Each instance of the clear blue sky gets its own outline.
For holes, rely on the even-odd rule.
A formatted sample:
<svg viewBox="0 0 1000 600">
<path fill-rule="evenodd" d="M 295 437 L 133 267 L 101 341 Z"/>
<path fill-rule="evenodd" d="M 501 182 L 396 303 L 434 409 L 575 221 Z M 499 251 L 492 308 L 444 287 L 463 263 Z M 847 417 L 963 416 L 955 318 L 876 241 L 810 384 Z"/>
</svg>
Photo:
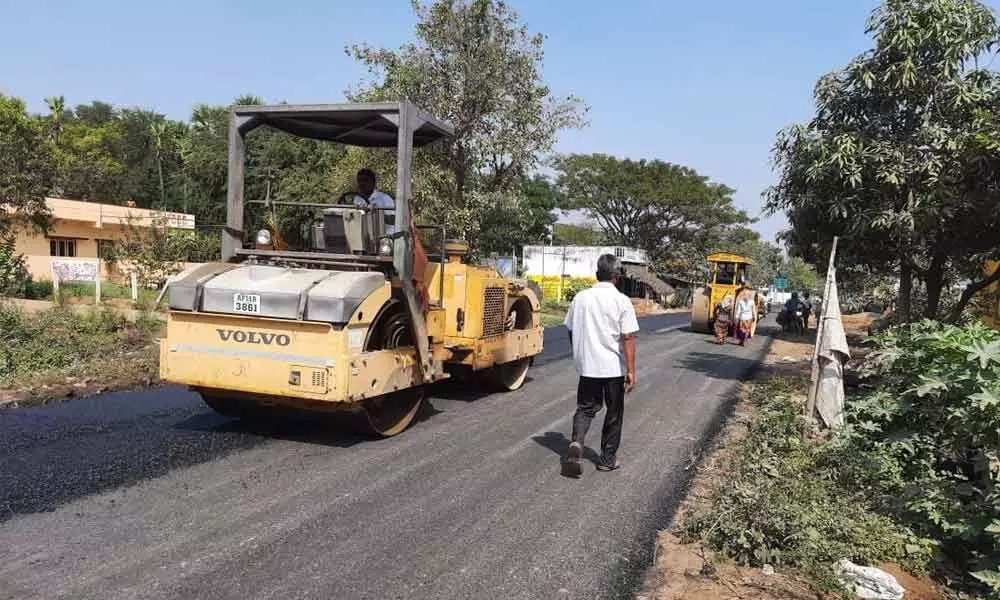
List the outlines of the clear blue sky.
<svg viewBox="0 0 1000 600">
<path fill-rule="evenodd" d="M 580 95 L 591 106 L 588 128 L 562 134 L 556 149 L 561 152 L 600 152 L 635 158 L 655 158 L 686 165 L 736 189 L 738 203 L 755 216 L 760 212 L 760 193 L 771 183 L 770 150 L 776 131 L 793 122 L 806 120 L 812 115 L 812 86 L 819 76 L 842 65 L 871 45 L 862 29 L 877 0 L 791 0 L 694 2 L 673 0 L 510 0 L 532 30 L 546 34 L 544 74 L 555 93 Z M 241 93 L 254 93 L 270 101 L 308 102 L 337 101 L 365 74 L 344 52 L 345 45 L 358 42 L 395 47 L 411 39 L 414 20 L 408 0 L 191 1 L 155 2 L 116 0 L 21 2 L 2 0 L 4 21 L 0 26 L 0 92 L 22 97 L 33 111 L 43 112 L 45 96 L 64 94 L 70 106 L 99 99 L 123 106 L 142 106 L 185 120 L 196 103 L 226 104 Z M 769 239 L 785 225 L 783 217 L 762 220 L 756 227 Z"/>
</svg>

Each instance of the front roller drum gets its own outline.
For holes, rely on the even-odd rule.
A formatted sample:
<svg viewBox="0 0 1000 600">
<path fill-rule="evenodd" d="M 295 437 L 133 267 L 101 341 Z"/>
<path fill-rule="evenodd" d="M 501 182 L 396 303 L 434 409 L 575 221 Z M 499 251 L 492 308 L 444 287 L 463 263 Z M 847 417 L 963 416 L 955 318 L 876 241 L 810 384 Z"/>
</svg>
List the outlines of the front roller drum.
<svg viewBox="0 0 1000 600">
<path fill-rule="evenodd" d="M 711 316 L 712 311 L 711 302 L 711 292 L 710 288 L 701 287 L 695 289 L 693 297 L 693 303 L 691 315 L 691 330 L 698 332 L 711 332 Z"/>
<path fill-rule="evenodd" d="M 404 431 L 418 416 L 424 403 L 425 395 L 424 386 L 417 386 L 366 399 L 362 403 L 363 423 L 367 432 L 378 437 L 391 437 Z M 365 351 L 385 350 L 413 346 L 412 327 L 408 313 L 402 300 L 395 298 L 388 301 L 379 312 L 375 319 L 365 343 Z"/>
</svg>

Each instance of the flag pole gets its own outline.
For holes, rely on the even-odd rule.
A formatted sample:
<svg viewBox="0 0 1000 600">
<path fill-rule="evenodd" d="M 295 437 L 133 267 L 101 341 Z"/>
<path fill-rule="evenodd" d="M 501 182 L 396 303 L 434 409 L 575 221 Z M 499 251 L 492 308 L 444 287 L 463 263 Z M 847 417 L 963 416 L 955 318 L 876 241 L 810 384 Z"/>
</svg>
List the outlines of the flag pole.
<svg viewBox="0 0 1000 600">
<path fill-rule="evenodd" d="M 835 258 L 839 236 L 834 236 L 831 249 L 822 300 L 821 315 L 817 322 L 817 331 L 812 360 L 809 390 L 805 410 L 805 414 L 807 425 L 803 435 L 808 435 L 809 425 L 813 422 L 819 383 L 819 350 L 825 325 L 830 290 L 835 272 Z"/>
</svg>

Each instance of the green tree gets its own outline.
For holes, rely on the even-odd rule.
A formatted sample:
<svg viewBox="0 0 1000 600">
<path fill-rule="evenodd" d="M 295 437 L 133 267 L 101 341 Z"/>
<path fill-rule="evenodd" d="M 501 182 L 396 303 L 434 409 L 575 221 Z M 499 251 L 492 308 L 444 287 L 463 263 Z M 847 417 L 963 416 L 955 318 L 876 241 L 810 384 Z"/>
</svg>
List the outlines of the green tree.
<svg viewBox="0 0 1000 600">
<path fill-rule="evenodd" d="M 413 201 L 415 212 L 425 220 L 447 223 L 450 229 L 474 242 L 482 230 L 481 220 L 494 206 L 518 206 L 522 196 L 521 178 L 534 170 L 542 156 L 551 151 L 558 131 L 582 125 L 583 106 L 575 97 L 555 98 L 541 76 L 543 36 L 531 33 L 505 1 L 499 0 L 439 0 L 430 4 L 412 2 L 417 18 L 416 41 L 393 51 L 356 44 L 346 51 L 366 66 L 375 78 L 375 83 L 349 93 L 351 99 L 357 101 L 409 99 L 434 115 L 454 124 L 456 137 L 439 147 L 421 151 L 415 160 Z"/>
<path fill-rule="evenodd" d="M 45 197 L 51 187 L 54 174 L 54 163 L 50 147 L 46 142 L 47 131 L 43 122 L 28 115 L 22 100 L 0 94 L 0 237 L 4 237 L 16 226 L 33 226 L 43 230 L 47 227 L 49 214 L 45 202 Z"/>
<path fill-rule="evenodd" d="M 76 106 L 73 111 L 73 118 L 88 124 L 98 126 L 106 124 L 118 117 L 118 113 L 111 104 L 104 102 L 95 100 L 88 104 L 81 104 Z"/>
<path fill-rule="evenodd" d="M 579 225 L 567 223 L 555 223 L 553 226 L 553 234 L 552 245 L 566 245 L 595 246 L 604 244 L 604 234 L 598 229 L 588 225 Z"/>
<path fill-rule="evenodd" d="M 168 119 L 156 112 L 138 108 L 128 108 L 115 113 L 123 128 L 122 137 L 115 151 L 115 155 L 125 168 L 121 183 L 121 200 L 134 200 L 138 206 L 148 208 L 154 207 L 164 210 L 182 210 L 185 203 L 184 194 L 183 159 L 179 149 L 189 127 L 184 123 Z"/>
<path fill-rule="evenodd" d="M 942 290 L 961 272 L 973 273 L 971 262 L 1000 248 L 1000 211 L 996 210 L 1000 138 L 996 115 L 1000 104 L 1000 80 L 995 72 L 978 67 L 978 59 L 996 49 L 1000 35 L 993 12 L 976 0 L 891 0 L 873 12 L 868 27 L 876 45 L 841 70 L 821 78 L 815 89 L 816 114 L 810 123 L 795 125 L 780 133 L 774 149 L 781 181 L 765 194 L 769 211 L 786 210 L 794 231 L 786 237 L 790 251 L 819 265 L 824 260 L 833 236 L 840 236 L 839 264 L 864 265 L 859 274 L 894 271 L 899 280 L 899 315 L 911 318 L 914 279 L 923 283 L 926 294 L 925 317 L 937 317 Z M 982 285 L 981 277 L 969 286 Z"/>
<path fill-rule="evenodd" d="M 62 197 L 102 202 L 113 202 L 122 198 L 122 182 L 127 169 L 121 162 L 117 151 L 123 137 L 124 130 L 120 121 L 113 121 L 100 126 L 94 126 L 76 120 L 63 123 L 58 145 L 52 145 L 56 163 L 56 176 L 52 192 Z"/>
<path fill-rule="evenodd" d="M 228 165 L 228 108 L 224 106 L 198 105 L 194 107 L 187 132 L 180 142 L 180 151 L 183 167 L 183 200 L 181 208 L 185 212 L 194 213 L 199 227 L 206 226 L 222 227 L 226 221 L 226 197 Z"/>
<path fill-rule="evenodd" d="M 820 291 L 820 279 L 814 266 L 804 261 L 798 257 L 791 257 L 779 267 L 779 274 L 788 279 L 789 290 L 798 291 L 807 291 L 816 292 Z"/>
<path fill-rule="evenodd" d="M 490 208 L 483 219 L 478 246 L 481 254 L 494 253 L 508 255 L 512 252 L 520 256 L 522 246 L 529 244 L 545 243 L 551 229 L 557 218 L 555 211 L 561 204 L 554 185 L 547 179 L 537 174 L 534 178 L 522 178 L 520 200 L 516 205 L 498 204 Z"/>
<path fill-rule="evenodd" d="M 711 251 L 736 253 L 752 260 L 754 264 L 748 269 L 748 278 L 751 284 L 757 287 L 770 285 L 781 272 L 784 262 L 783 256 L 779 247 L 762 239 L 758 232 L 743 226 L 738 226 L 727 229 L 721 234 Z"/>
<path fill-rule="evenodd" d="M 644 248 L 651 259 L 667 270 L 687 272 L 704 262 L 704 257 L 729 227 L 748 223 L 752 220 L 733 204 L 733 190 L 724 185 L 712 182 L 692 169 L 658 160 L 642 160 L 623 159 L 601 154 L 559 156 L 555 161 L 559 189 L 567 198 L 567 206 L 582 210 L 599 224 L 608 243 Z"/>
<path fill-rule="evenodd" d="M 58 145 L 64 119 L 64 115 L 66 111 L 65 100 L 64 96 L 60 96 L 46 97 L 45 101 L 50 111 L 49 121 L 50 125 L 50 135 L 54 142 Z"/>
</svg>

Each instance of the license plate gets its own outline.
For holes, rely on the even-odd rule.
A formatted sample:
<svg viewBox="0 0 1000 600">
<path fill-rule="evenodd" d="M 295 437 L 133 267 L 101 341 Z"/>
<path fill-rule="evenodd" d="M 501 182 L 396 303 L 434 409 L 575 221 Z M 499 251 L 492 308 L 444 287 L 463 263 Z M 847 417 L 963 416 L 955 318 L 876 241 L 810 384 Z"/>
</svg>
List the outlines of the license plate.
<svg viewBox="0 0 1000 600">
<path fill-rule="evenodd" d="M 260 314 L 260 296 L 258 295 L 242 294 L 238 293 L 233 295 L 233 308 L 234 312 L 248 314 Z"/>
</svg>

